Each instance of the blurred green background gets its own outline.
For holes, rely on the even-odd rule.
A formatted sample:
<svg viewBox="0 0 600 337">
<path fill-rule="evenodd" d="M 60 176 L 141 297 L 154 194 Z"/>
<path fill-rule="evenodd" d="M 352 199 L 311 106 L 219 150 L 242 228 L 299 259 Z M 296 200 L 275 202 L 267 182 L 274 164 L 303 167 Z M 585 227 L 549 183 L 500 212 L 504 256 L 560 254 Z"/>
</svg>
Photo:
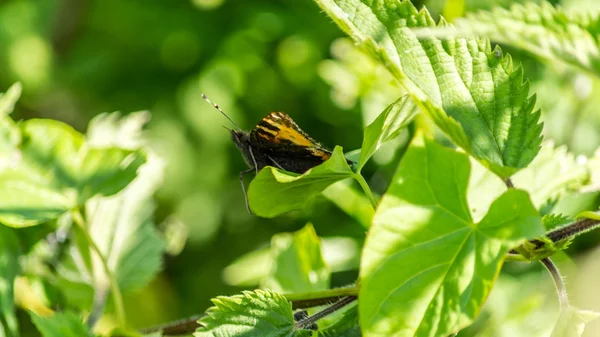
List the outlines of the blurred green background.
<svg viewBox="0 0 600 337">
<path fill-rule="evenodd" d="M 237 173 L 247 168 L 223 126 L 228 121 L 199 97 L 202 92 L 218 103 L 242 128 L 250 129 L 270 111 L 286 111 L 306 131 L 326 146 L 342 145 L 346 151 L 358 148 L 362 140 L 362 128 L 402 93 L 387 73 L 353 45 L 311 0 L 12 0 L 0 2 L 0 65 L 0 86 L 3 91 L 16 81 L 23 82 L 24 93 L 13 116 L 18 120 L 39 117 L 63 120 L 83 132 L 90 118 L 102 112 L 151 110 L 152 117 L 147 130 L 152 146 L 168 165 L 164 185 L 157 195 L 159 204 L 155 220 L 164 228 L 185 228 L 187 239 L 184 250 L 166 258 L 164 271 L 150 286 L 126 297 L 128 316 L 134 326 L 144 327 L 200 313 L 210 305 L 209 299 L 217 295 L 237 293 L 242 288 L 223 275 L 223 269 L 244 254 L 267 246 L 273 233 L 297 230 L 310 221 L 322 237 L 345 237 L 361 243 L 366 229 L 323 196 L 311 202 L 305 210 L 270 220 L 253 217 L 246 212 Z M 592 155 L 600 143 L 600 91 L 597 79 L 556 64 L 544 64 L 517 50 L 506 48 L 522 64 L 544 114 L 545 138 L 567 145 L 575 154 Z M 383 193 L 407 139 L 401 137 L 377 154 L 364 172 L 375 192 Z M 436 18 L 441 14 L 458 15 L 462 12 L 510 5 L 509 0 L 417 1 L 417 5 L 426 5 Z M 599 234 L 588 234 L 571 249 L 576 255 L 590 250 L 600 239 Z M 586 11 L 599 8 L 598 1 L 552 1 L 569 8 Z M 357 270 L 334 273 L 332 281 L 334 287 L 350 283 L 357 277 Z M 595 194 L 588 203 L 598 203 Z"/>
</svg>

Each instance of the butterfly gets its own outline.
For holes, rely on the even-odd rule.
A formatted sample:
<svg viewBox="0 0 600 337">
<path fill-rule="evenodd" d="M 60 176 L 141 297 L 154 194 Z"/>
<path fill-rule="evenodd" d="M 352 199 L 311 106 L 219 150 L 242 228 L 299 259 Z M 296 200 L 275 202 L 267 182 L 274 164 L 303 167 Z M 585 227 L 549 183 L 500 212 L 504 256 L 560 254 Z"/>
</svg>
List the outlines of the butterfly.
<svg viewBox="0 0 600 337">
<path fill-rule="evenodd" d="M 240 172 L 239 176 L 248 212 L 252 214 L 248 201 L 243 178 L 245 174 L 253 172 L 257 173 L 266 166 L 272 166 L 287 171 L 301 174 L 329 159 L 333 155 L 331 151 L 325 148 L 302 130 L 293 120 L 290 116 L 282 112 L 271 112 L 266 116 L 249 132 L 243 131 L 219 106 L 208 99 L 203 93 L 203 98 L 224 115 L 236 128 L 230 130 L 233 142 L 240 150 L 250 169 Z M 349 165 L 354 163 L 348 160 Z"/>
</svg>

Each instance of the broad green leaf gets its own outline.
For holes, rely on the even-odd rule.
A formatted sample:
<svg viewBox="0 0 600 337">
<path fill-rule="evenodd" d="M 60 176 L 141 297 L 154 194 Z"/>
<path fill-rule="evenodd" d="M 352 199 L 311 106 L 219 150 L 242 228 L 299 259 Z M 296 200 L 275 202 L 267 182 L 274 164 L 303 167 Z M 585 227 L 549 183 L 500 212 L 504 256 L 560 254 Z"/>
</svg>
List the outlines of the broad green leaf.
<svg viewBox="0 0 600 337">
<path fill-rule="evenodd" d="M 271 291 L 256 290 L 252 292 L 247 291 L 242 294 L 229 297 L 221 296 L 212 300 L 214 306 L 207 310 L 207 315 L 198 321 L 202 326 L 194 333 L 195 337 L 235 336 L 254 337 L 296 337 L 311 336 L 312 330 L 296 329 L 291 304 L 283 296 Z"/>
<path fill-rule="evenodd" d="M 317 335 L 319 337 L 358 337 L 362 336 L 358 319 L 358 308 L 355 302 L 342 312 L 341 317 L 335 317 L 336 319 L 332 324 L 325 326 L 323 321 L 327 319 L 319 321 L 319 329 Z"/>
<path fill-rule="evenodd" d="M 42 337 L 93 337 L 94 335 L 88 331 L 86 326 L 80 317 L 74 313 L 70 312 L 65 312 L 63 313 L 58 313 L 50 317 L 41 317 L 33 313 L 30 314 L 32 320 Z"/>
<path fill-rule="evenodd" d="M 441 41 L 433 37 L 426 37 L 419 40 L 412 28 L 435 28 L 436 24 L 426 10 L 418 11 L 409 1 L 325 0 L 316 0 L 323 10 L 348 34 L 359 44 L 369 49 L 405 88 L 417 103 L 455 143 L 473 155 L 500 177 L 506 178 L 527 165 L 537 154 L 541 140 L 540 134 L 542 127 L 538 122 L 540 111 L 533 112 L 535 98 L 529 96 L 529 84 L 523 81 L 523 70 L 519 67 L 513 67 L 511 56 L 503 56 L 499 48 L 492 49 L 487 39 L 472 39 L 458 38 Z M 448 25 L 442 20 L 440 27 Z"/>
<path fill-rule="evenodd" d="M 239 287 L 253 287 L 258 285 L 269 277 L 275 261 L 270 248 L 261 248 L 243 255 L 234 261 L 223 270 L 222 278 L 226 284 Z M 326 237 L 322 239 L 321 247 L 323 256 L 325 263 L 332 272 L 338 272 L 358 269 L 360 256 L 360 242 L 354 238 L 346 237 Z"/>
<path fill-rule="evenodd" d="M 586 164 L 578 164 L 573 154 L 568 152 L 566 147 L 563 146 L 555 148 L 553 142 L 547 142 L 543 144 L 538 155 L 531 163 L 528 167 L 518 172 L 511 178 L 515 186 L 529 192 L 535 206 L 539 208 L 550 200 L 555 201 L 561 197 L 582 187 L 588 180 L 590 175 Z"/>
<path fill-rule="evenodd" d="M 562 312 L 550 337 L 582 337 L 586 324 L 600 317 L 600 313 L 586 310 L 581 310 L 571 306 Z"/>
<path fill-rule="evenodd" d="M 162 182 L 164 165 L 163 161 L 150 153 L 147 161 L 139 170 L 139 174 L 127 187 L 117 194 L 109 197 L 96 197 L 86 202 L 86 215 L 89 222 L 87 228 L 90 235 L 108 262 L 109 268 L 116 278 L 118 287 L 124 291 L 138 289 L 148 284 L 162 268 L 162 258 L 165 246 L 164 240 L 154 226 L 153 217 L 154 206 L 153 195 Z M 83 308 L 91 302 L 93 291 L 108 291 L 109 281 L 99 259 L 91 257 L 88 249 L 84 249 L 85 254 L 73 246 L 63 262 L 59 267 L 61 281 L 70 300 Z"/>
<path fill-rule="evenodd" d="M 61 122 L 50 120 L 32 119 L 20 124 L 21 140 L 18 150 L 17 160 L 7 169 L 0 171 L 0 221 L 8 225 L 18 227 L 38 224 L 56 218 L 68 210 L 81 205 L 90 198 L 96 195 L 111 195 L 120 191 L 134 179 L 138 169 L 145 162 L 145 155 L 139 151 L 131 151 L 113 147 L 105 148 L 93 148 L 86 143 L 83 135 Z"/>
<path fill-rule="evenodd" d="M 392 182 L 377 211 L 364 248 L 361 264 L 361 287 L 359 295 L 359 312 L 361 328 L 365 336 L 446 336 L 468 325 L 478 314 L 494 283 L 507 252 L 524 241 L 543 234 L 541 219 L 525 191 L 512 189 L 505 192 L 489 206 L 487 214 L 478 222 L 474 221 L 467 200 L 470 165 L 468 156 L 443 147 L 431 141 L 418 137 L 408 149 Z"/>
<path fill-rule="evenodd" d="M 600 27 L 598 17 L 583 10 L 576 12 L 570 12 L 559 6 L 553 5 L 543 0 L 540 4 L 529 2 L 525 4 L 514 4 L 508 9 L 496 7 L 491 11 L 480 11 L 470 14 L 465 18 L 456 20 L 457 29 L 446 29 L 440 33 L 445 34 L 456 34 L 486 36 L 496 42 L 513 46 L 523 49 L 543 59 L 563 62 L 593 73 L 600 76 Z"/>
<path fill-rule="evenodd" d="M 301 175 L 297 175 L 268 166 L 261 170 L 251 183 L 247 193 L 251 210 L 257 215 L 262 217 L 271 218 L 291 210 L 302 208 L 309 200 L 317 195 L 330 185 L 343 179 L 352 178 L 354 174 L 348 165 L 340 146 L 334 149 L 331 158 L 324 163 L 312 169 Z"/>
<path fill-rule="evenodd" d="M 407 95 L 402 97 L 390 105 L 369 125 L 365 128 L 361 150 L 357 168 L 357 173 L 361 170 L 367 162 L 382 144 L 398 136 L 401 130 L 409 124 L 413 119 L 417 112 L 417 108 L 410 97 Z"/>
<path fill-rule="evenodd" d="M 14 283 L 19 271 L 19 257 L 22 253 L 18 243 L 18 239 L 12 229 L 0 225 L 0 337 L 19 337 L 18 321 L 15 314 L 14 295 Z"/>
<path fill-rule="evenodd" d="M 309 292 L 329 289 L 330 283 L 330 271 L 323 258 L 321 250 L 321 240 L 317 235 L 312 225 L 308 224 L 302 229 L 294 233 L 280 233 L 273 236 L 271 242 L 271 253 L 274 261 L 270 275 L 263 283 L 262 288 L 267 288 L 279 292 L 288 293 Z"/>
</svg>

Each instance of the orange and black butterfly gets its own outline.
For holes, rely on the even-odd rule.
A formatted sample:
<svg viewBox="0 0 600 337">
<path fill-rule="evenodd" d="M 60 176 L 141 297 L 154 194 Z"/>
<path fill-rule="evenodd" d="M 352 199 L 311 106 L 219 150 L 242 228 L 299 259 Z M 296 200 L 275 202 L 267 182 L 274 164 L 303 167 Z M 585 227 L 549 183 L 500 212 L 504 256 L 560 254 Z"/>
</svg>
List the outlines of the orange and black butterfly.
<svg viewBox="0 0 600 337">
<path fill-rule="evenodd" d="M 240 179 L 246 200 L 246 207 L 251 214 L 243 179 L 244 175 L 253 171 L 257 174 L 264 166 L 273 166 L 283 170 L 301 174 L 329 159 L 333 153 L 329 150 L 324 148 L 301 129 L 290 116 L 282 112 L 271 112 L 258 123 L 250 133 L 244 131 L 226 114 L 220 108 L 217 104 L 211 102 L 203 93 L 203 98 L 218 110 L 235 126 L 237 130 L 230 130 L 233 141 L 241 151 L 246 162 L 250 168 L 240 173 Z M 349 165 L 353 163 L 348 161 Z"/>
</svg>

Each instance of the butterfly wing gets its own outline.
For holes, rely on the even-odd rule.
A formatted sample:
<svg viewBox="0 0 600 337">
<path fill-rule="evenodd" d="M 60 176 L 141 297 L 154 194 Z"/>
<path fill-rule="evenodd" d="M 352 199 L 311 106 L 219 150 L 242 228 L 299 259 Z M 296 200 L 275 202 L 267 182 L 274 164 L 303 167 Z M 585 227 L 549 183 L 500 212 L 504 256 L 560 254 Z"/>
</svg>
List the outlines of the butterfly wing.
<svg viewBox="0 0 600 337">
<path fill-rule="evenodd" d="M 293 172 L 301 173 L 327 160 L 331 155 L 331 151 L 325 149 L 317 142 L 305 133 L 287 114 L 280 112 L 272 112 L 260 121 L 250 134 L 250 140 L 254 148 L 268 156 L 272 160 L 274 165 Z"/>
</svg>

